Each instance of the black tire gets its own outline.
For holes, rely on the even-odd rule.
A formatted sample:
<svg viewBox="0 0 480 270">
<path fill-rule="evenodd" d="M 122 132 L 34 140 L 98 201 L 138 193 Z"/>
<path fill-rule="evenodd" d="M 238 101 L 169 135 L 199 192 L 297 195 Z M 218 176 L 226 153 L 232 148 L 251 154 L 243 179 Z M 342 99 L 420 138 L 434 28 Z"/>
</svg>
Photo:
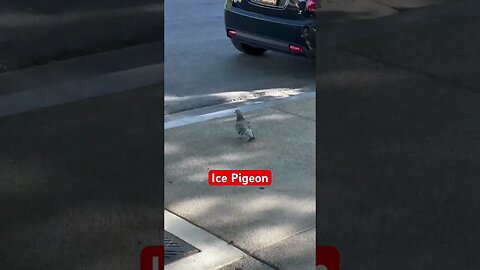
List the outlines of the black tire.
<svg viewBox="0 0 480 270">
<path fill-rule="evenodd" d="M 232 42 L 236 49 L 237 49 L 242 52 L 247 54 L 252 55 L 258 56 L 263 54 L 268 50 L 262 48 L 254 47 L 250 45 L 236 41 L 232 40 Z"/>
</svg>

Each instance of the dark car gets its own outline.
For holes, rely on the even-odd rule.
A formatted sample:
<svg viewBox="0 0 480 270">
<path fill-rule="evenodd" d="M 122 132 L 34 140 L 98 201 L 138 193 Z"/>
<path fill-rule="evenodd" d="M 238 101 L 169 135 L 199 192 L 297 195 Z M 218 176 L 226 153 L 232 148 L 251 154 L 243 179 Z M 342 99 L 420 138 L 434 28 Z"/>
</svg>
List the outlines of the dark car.
<svg viewBox="0 0 480 270">
<path fill-rule="evenodd" d="M 225 6 L 225 25 L 227 35 L 237 49 L 245 53 L 253 55 L 260 55 L 269 50 L 270 50 L 311 57 L 315 57 L 315 49 L 316 43 L 315 38 L 316 28 L 315 24 L 316 10 L 317 10 L 315 0 L 227 0 Z"/>
</svg>

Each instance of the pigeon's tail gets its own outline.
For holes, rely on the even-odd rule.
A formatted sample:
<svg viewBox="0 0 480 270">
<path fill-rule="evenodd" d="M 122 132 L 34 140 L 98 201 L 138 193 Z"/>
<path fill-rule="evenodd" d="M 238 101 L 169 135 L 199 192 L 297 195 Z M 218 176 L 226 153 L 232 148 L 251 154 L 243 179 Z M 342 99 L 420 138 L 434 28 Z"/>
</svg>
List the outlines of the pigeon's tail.
<svg viewBox="0 0 480 270">
<path fill-rule="evenodd" d="M 248 138 L 248 142 L 250 142 L 256 139 L 255 135 L 254 135 L 253 131 L 251 131 L 251 135 L 249 139 Z"/>
</svg>

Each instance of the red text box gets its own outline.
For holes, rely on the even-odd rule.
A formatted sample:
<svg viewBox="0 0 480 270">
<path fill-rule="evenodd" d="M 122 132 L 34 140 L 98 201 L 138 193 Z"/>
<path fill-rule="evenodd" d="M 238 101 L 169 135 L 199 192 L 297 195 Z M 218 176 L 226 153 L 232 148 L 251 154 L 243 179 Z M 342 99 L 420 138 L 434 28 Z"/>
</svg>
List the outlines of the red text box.
<svg viewBox="0 0 480 270">
<path fill-rule="evenodd" d="M 272 184 L 272 170 L 210 170 L 208 173 L 208 180 L 210 185 L 215 186 L 268 186 Z"/>
<path fill-rule="evenodd" d="M 340 254 L 337 248 L 332 246 L 317 246 L 316 249 L 316 264 L 317 268 L 315 269 L 325 269 L 325 268 L 329 270 L 340 270 Z"/>
<path fill-rule="evenodd" d="M 164 247 L 162 246 L 148 246 L 144 248 L 143 248 L 141 252 L 140 259 L 140 270 L 163 270 L 164 268 Z M 154 265 L 154 258 L 156 258 L 157 265 L 155 268 Z"/>
</svg>

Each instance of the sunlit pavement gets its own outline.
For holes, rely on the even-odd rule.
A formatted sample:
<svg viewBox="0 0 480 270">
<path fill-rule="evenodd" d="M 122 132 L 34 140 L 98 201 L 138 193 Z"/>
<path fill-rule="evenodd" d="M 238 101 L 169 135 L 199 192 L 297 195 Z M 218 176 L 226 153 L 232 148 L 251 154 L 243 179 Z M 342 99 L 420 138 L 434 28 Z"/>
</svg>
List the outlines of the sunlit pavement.
<svg viewBox="0 0 480 270">
<path fill-rule="evenodd" d="M 218 119 L 165 130 L 165 208 L 177 215 L 206 230 L 245 252 L 248 256 L 232 265 L 225 266 L 225 270 L 242 265 L 247 269 L 269 269 L 270 266 L 279 269 L 310 269 L 314 264 L 315 226 L 315 100 L 312 98 L 246 114 L 247 119 L 252 122 L 257 139 L 250 143 L 237 139 L 234 126 L 235 115 Z M 217 187 L 209 186 L 207 177 L 209 169 L 270 169 L 273 173 L 273 184 L 263 190 L 256 187 Z"/>
<path fill-rule="evenodd" d="M 247 256 L 232 264 L 226 265 L 225 270 L 240 267 L 244 269 L 308 269 L 314 265 L 315 201 L 315 111 L 314 98 L 299 102 L 295 102 L 245 114 L 255 126 L 256 141 L 249 143 L 238 140 L 235 131 L 233 114 L 222 118 L 168 129 L 165 132 L 165 208 L 243 251 Z M 261 57 L 252 57 L 239 53 L 231 44 L 225 33 L 223 17 L 224 1 L 207 0 L 199 4 L 196 0 L 183 1 L 165 1 L 165 114 L 170 115 L 174 113 L 245 99 L 250 96 L 255 101 L 265 93 L 271 93 L 279 89 L 287 92 L 301 88 L 313 91 L 315 60 L 269 52 Z M 247 169 L 258 168 L 271 169 L 273 173 L 273 185 L 264 189 L 248 187 L 209 187 L 207 180 L 208 170 L 216 168 Z M 195 5 L 195 13 L 178 12 L 178 10 L 187 10 Z M 300 243 L 293 249 L 292 243 Z"/>
</svg>

